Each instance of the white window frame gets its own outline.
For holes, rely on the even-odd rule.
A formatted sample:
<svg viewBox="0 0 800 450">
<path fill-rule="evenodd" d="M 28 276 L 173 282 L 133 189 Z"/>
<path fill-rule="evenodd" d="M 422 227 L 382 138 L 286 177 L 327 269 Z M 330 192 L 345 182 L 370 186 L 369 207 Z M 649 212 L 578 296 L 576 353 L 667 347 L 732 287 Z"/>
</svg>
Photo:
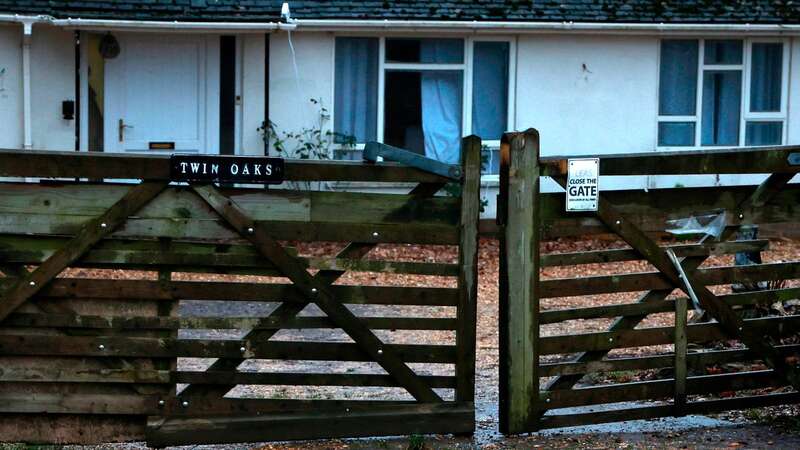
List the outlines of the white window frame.
<svg viewBox="0 0 800 450">
<path fill-rule="evenodd" d="M 710 38 L 688 37 L 663 38 L 660 42 L 668 40 L 698 40 L 698 56 L 696 102 L 695 115 L 673 116 L 657 115 L 656 126 L 655 147 L 659 150 L 677 151 L 686 150 L 696 150 L 728 146 L 701 146 L 702 128 L 702 101 L 704 72 L 715 70 L 742 71 L 742 76 L 739 135 L 738 142 L 734 147 L 745 147 L 746 122 L 782 122 L 781 146 L 787 142 L 788 130 L 788 112 L 790 52 L 791 46 L 788 38 L 743 38 L 739 36 L 722 36 Z M 783 50 L 782 62 L 781 107 L 780 112 L 750 112 L 750 90 L 752 50 L 752 43 L 781 43 Z M 744 54 L 741 64 L 705 64 L 705 42 L 711 40 L 737 40 L 742 41 Z M 659 146 L 658 141 L 658 124 L 663 122 L 691 122 L 695 124 L 694 146 Z M 661 61 L 661 45 L 659 44 L 658 58 L 659 74 Z M 660 90 L 660 74 L 657 86 Z"/>
<path fill-rule="evenodd" d="M 378 93 L 376 131 L 376 139 L 379 143 L 384 141 L 385 75 L 387 70 L 462 70 L 462 136 L 469 136 L 472 132 L 472 121 L 473 61 L 474 46 L 475 42 L 507 42 L 509 46 L 507 108 L 507 130 L 514 130 L 515 106 L 514 95 L 516 91 L 516 38 L 509 36 L 471 36 L 444 34 L 433 34 L 421 36 L 410 36 L 402 34 L 385 34 L 381 35 L 338 33 L 333 37 L 366 37 L 379 39 L 378 56 Z M 459 64 L 399 63 L 386 62 L 386 40 L 395 38 L 424 39 L 461 39 L 464 44 L 464 62 Z M 494 151 L 500 148 L 500 135 L 496 139 L 484 140 L 482 144 Z M 334 41 L 332 56 L 332 80 L 335 80 L 335 59 L 336 46 Z M 355 143 L 353 150 L 363 150 L 365 143 Z M 332 129 L 336 112 L 332 106 L 330 122 Z M 331 85 L 331 98 L 335 100 L 335 81 Z M 483 176 L 490 180 L 499 178 L 497 174 L 488 174 Z"/>
</svg>

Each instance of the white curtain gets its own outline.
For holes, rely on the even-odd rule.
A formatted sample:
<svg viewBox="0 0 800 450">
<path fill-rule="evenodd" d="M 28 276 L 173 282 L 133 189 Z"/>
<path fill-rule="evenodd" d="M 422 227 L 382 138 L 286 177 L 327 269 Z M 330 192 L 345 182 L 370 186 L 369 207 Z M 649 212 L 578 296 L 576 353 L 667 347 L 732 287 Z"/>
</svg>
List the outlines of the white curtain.
<svg viewBox="0 0 800 450">
<path fill-rule="evenodd" d="M 422 118 L 425 152 L 426 157 L 452 164 L 458 164 L 460 160 L 460 151 L 462 104 L 462 75 L 460 71 L 423 71 L 421 76 Z M 436 40 L 422 41 L 421 50 L 421 60 L 445 60 L 449 59 L 446 54 L 454 51 L 454 47 L 450 45 L 440 45 Z"/>
</svg>

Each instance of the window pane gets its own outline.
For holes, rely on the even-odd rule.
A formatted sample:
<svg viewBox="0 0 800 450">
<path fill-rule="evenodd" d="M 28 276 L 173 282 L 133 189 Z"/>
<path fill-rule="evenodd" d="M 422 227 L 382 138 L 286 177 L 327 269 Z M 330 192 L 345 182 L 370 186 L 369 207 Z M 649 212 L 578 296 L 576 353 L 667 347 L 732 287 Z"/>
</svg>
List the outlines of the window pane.
<svg viewBox="0 0 800 450">
<path fill-rule="evenodd" d="M 509 42 L 477 42 L 474 45 L 473 68 L 472 132 L 485 140 L 499 140 L 501 136 L 507 127 L 509 46 Z"/>
<path fill-rule="evenodd" d="M 747 146 L 769 145 L 780 145 L 782 142 L 782 122 L 747 122 L 745 131 L 746 137 L 745 141 Z"/>
<path fill-rule="evenodd" d="M 358 38 L 343 37 L 335 39 L 336 44 L 335 72 L 334 129 L 337 134 L 337 142 L 345 142 L 354 140 L 361 143 L 376 140 L 377 127 L 378 40 L 374 38 Z"/>
<path fill-rule="evenodd" d="M 760 112 L 781 111 L 782 66 L 783 44 L 777 43 L 753 43 L 752 49 L 750 105 L 751 112 Z"/>
<path fill-rule="evenodd" d="M 702 119 L 702 145 L 738 145 L 739 139 L 740 108 L 741 96 L 741 71 L 706 71 L 703 78 Z"/>
<path fill-rule="evenodd" d="M 386 39 L 386 62 L 393 63 L 428 63 L 451 64 L 461 64 L 464 60 L 464 41 L 461 39 Z"/>
<path fill-rule="evenodd" d="M 658 125 L 658 146 L 693 146 L 695 139 L 695 122 L 660 122 Z"/>
<path fill-rule="evenodd" d="M 743 48 L 742 40 L 705 40 L 704 64 L 708 65 L 713 64 L 742 64 Z"/>
<path fill-rule="evenodd" d="M 696 115 L 696 108 L 697 75 L 698 61 L 698 42 L 694 40 L 666 40 L 661 42 L 660 73 L 659 102 L 659 115 Z"/>
<path fill-rule="evenodd" d="M 407 149 L 444 162 L 455 164 L 460 161 L 460 145 L 461 135 L 463 77 L 461 71 L 389 71 L 385 75 L 385 112 L 384 139 L 385 143 Z"/>
<path fill-rule="evenodd" d="M 482 174 L 499 174 L 500 160 L 500 154 L 499 149 L 484 149 L 482 152 Z"/>
</svg>

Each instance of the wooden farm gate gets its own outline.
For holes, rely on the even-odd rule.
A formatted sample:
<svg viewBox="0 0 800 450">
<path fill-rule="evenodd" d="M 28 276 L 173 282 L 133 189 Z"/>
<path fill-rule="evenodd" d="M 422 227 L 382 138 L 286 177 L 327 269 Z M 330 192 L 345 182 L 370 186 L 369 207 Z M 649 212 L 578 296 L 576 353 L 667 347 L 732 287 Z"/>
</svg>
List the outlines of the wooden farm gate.
<svg viewBox="0 0 800 450">
<path fill-rule="evenodd" d="M 471 433 L 474 429 L 474 385 L 478 210 L 479 206 L 480 139 L 464 138 L 463 163 L 453 179 L 396 163 L 377 163 L 285 160 L 285 179 L 290 189 L 221 187 L 214 184 L 170 184 L 170 157 L 26 151 L 0 151 L 0 176 L 20 178 L 0 183 L 0 366 L 0 441 L 89 443 L 145 439 L 152 446 L 425 433 Z M 409 185 L 409 194 L 372 194 L 318 189 L 320 183 L 376 182 Z M 384 243 L 430 246 L 453 257 L 443 262 L 395 257 L 393 251 L 369 252 Z M 434 195 L 450 181 L 461 185 L 461 196 Z M 362 271 L 393 277 L 391 283 L 374 283 Z M 136 185 L 102 180 L 143 180 Z M 428 284 L 414 281 L 416 275 L 429 276 Z M 369 391 L 355 396 L 348 393 L 356 388 Z M 309 246 L 307 242 L 339 242 Z"/>
<path fill-rule="evenodd" d="M 611 156 L 600 156 L 599 175 L 771 174 L 759 186 L 684 188 L 600 192 L 597 212 L 582 213 L 566 212 L 564 193 L 540 193 L 540 177 L 548 176 L 562 186 L 566 186 L 567 158 L 539 158 L 539 135 L 534 129 L 524 133 L 506 135 L 502 142 L 501 192 L 498 203 L 498 220 L 501 239 L 500 326 L 500 408 L 501 432 L 516 433 L 551 428 L 759 407 L 800 401 L 796 334 L 800 327 L 800 315 L 765 314 L 773 303 L 800 297 L 797 281 L 800 270 L 800 261 L 744 265 L 732 265 L 732 253 L 765 251 L 768 240 L 731 240 L 744 225 L 800 222 L 800 186 L 787 183 L 800 168 L 800 147 L 788 147 Z M 661 240 L 669 219 L 687 218 L 704 214 L 720 220 L 721 237 L 695 235 L 690 241 Z M 610 249 L 586 250 L 573 253 L 546 253 L 549 242 L 558 238 L 612 234 L 619 244 Z M 581 275 L 580 268 L 595 267 L 594 276 Z M 735 283 L 751 288 L 731 290 Z"/>
</svg>

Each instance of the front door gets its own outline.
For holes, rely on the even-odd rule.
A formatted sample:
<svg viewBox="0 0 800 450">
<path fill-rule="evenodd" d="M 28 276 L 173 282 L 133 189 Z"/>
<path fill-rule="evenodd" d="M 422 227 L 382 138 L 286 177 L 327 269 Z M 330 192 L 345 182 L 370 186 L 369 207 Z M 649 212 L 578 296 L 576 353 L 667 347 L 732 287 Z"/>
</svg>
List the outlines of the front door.
<svg viewBox="0 0 800 450">
<path fill-rule="evenodd" d="M 205 39 L 200 35 L 177 35 L 131 34 L 120 33 L 117 37 L 121 50 L 116 58 L 105 60 L 105 116 L 104 120 L 105 150 L 111 152 L 191 152 L 206 153 L 205 114 L 206 110 L 205 73 Z"/>
</svg>

